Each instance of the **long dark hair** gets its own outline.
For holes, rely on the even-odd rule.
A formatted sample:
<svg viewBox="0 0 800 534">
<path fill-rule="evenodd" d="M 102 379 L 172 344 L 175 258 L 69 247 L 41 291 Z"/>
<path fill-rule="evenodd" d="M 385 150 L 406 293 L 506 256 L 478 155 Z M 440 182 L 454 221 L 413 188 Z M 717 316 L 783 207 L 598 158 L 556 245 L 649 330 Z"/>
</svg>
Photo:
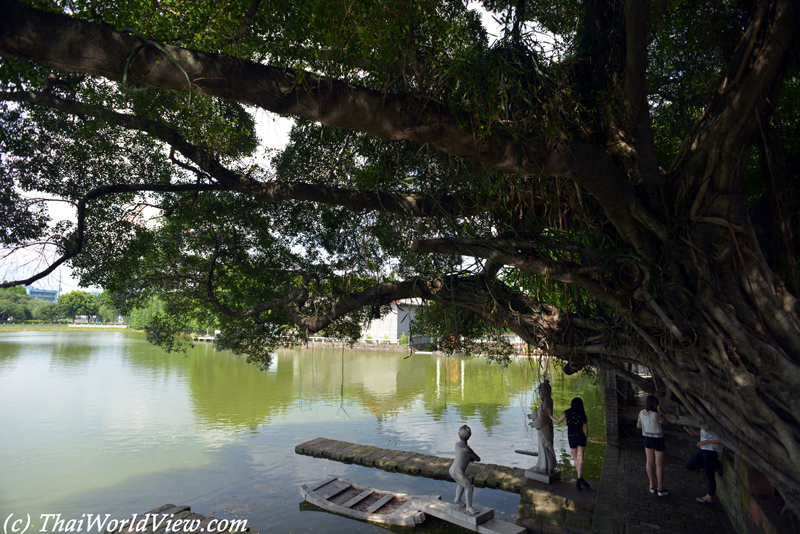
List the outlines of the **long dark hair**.
<svg viewBox="0 0 800 534">
<path fill-rule="evenodd" d="M 650 412 L 654 412 L 657 411 L 658 401 L 654 395 L 651 394 L 646 397 L 646 411 Z"/>
<path fill-rule="evenodd" d="M 582 399 L 578 397 L 572 398 L 570 411 L 577 414 L 580 418 L 581 422 L 587 422 L 588 420 L 584 409 L 584 405 Z"/>
</svg>

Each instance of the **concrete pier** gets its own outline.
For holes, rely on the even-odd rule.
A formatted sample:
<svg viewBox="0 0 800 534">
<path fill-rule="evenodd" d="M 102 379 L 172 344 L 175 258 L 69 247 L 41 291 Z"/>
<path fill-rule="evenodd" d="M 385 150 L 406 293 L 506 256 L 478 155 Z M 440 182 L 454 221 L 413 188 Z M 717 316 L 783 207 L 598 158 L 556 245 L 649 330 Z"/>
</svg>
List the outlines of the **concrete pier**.
<svg viewBox="0 0 800 534">
<path fill-rule="evenodd" d="M 525 478 L 524 469 L 493 464 L 471 463 L 466 472 L 467 476 L 476 487 L 492 488 L 520 494 L 520 501 L 517 524 L 524 526 L 531 532 L 555 531 L 561 533 L 566 525 L 572 533 L 589 533 L 595 509 L 596 491 L 601 484 L 591 480 L 593 491 L 577 491 L 574 479 L 564 478 L 555 484 L 545 484 Z M 371 467 L 389 471 L 450 481 L 448 471 L 453 459 L 406 451 L 389 449 L 322 438 L 317 438 L 296 446 L 295 453 Z"/>
<path fill-rule="evenodd" d="M 345 463 L 353 463 L 389 471 L 444 480 L 452 480 L 448 473 L 452 459 L 406 451 L 389 449 L 323 438 L 319 437 L 296 446 L 295 453 L 328 459 Z M 467 476 L 476 487 L 487 487 L 515 493 L 520 493 L 526 482 L 523 469 L 491 464 L 471 463 L 466 472 Z"/>
</svg>

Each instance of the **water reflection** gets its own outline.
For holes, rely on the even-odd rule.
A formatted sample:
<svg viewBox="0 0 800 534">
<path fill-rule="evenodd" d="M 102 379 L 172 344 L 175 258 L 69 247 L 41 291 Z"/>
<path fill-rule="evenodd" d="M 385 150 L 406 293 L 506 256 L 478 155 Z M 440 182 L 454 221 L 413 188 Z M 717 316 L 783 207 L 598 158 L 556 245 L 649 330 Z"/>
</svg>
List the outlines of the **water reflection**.
<svg viewBox="0 0 800 534">
<path fill-rule="evenodd" d="M 10 364 L 14 359 L 18 358 L 21 352 L 20 346 L 16 343 L 5 342 L 0 336 L 0 373 L 3 367 Z"/>
<path fill-rule="evenodd" d="M 377 420 L 386 420 L 412 409 L 418 404 L 436 421 L 441 421 L 446 413 L 464 420 L 478 417 L 488 432 L 501 422 L 501 416 L 517 396 L 531 388 L 528 378 L 517 372 L 518 363 L 508 369 L 497 366 L 489 367 L 481 360 L 463 358 L 418 356 L 406 359 L 402 354 L 324 350 L 280 351 L 267 373 L 254 366 L 243 365 L 241 359 L 228 353 L 210 354 L 211 348 L 204 346 L 187 356 L 154 357 L 137 355 L 136 366 L 144 364 L 152 371 L 176 368 L 185 378 L 192 399 L 193 411 L 200 424 L 209 428 L 252 429 L 283 419 L 291 412 L 294 419 L 318 419 L 314 413 L 305 413 L 304 407 L 335 407 L 345 410 L 351 418 L 370 415 Z"/>
<path fill-rule="evenodd" d="M 126 332 L 24 332 L 0 336 L 0 402 L 4 407 L 0 445 L 0 513 L 35 513 L 142 512 L 168 502 L 189 503 L 259 474 L 261 484 L 277 495 L 275 514 L 297 512 L 297 486 L 325 470 L 355 470 L 358 478 L 390 477 L 392 487 L 408 486 L 407 493 L 424 493 L 429 481 L 295 455 L 294 445 L 318 436 L 450 457 L 459 425 L 466 423 L 474 429 L 470 444 L 486 462 L 528 468 L 536 462 L 513 452 L 515 448 L 536 449 L 536 437 L 525 416 L 537 402 L 534 391 L 541 377 L 536 362 L 517 360 L 505 368 L 474 358 L 331 350 L 283 350 L 266 372 L 227 352 L 217 352 L 209 345 L 199 345 L 184 354 L 166 354 L 146 342 L 143 335 Z M 585 471 L 589 480 L 599 477 L 603 448 L 598 439 L 604 426 L 602 390 L 588 377 L 562 377 L 550 369 L 556 413 L 561 413 L 575 395 L 583 397 L 591 429 Z M 556 427 L 556 444 L 564 468 L 571 463 L 565 429 Z"/>
</svg>

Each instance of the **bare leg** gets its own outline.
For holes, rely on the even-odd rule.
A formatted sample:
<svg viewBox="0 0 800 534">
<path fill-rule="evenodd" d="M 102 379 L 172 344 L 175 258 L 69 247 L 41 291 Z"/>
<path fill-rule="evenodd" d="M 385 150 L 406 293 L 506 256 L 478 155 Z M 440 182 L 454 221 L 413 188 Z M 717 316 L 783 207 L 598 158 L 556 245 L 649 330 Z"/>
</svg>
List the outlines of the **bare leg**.
<svg viewBox="0 0 800 534">
<path fill-rule="evenodd" d="M 657 487 L 654 483 L 653 470 L 654 458 L 655 454 L 655 450 L 651 448 L 645 448 L 646 454 L 646 469 L 649 481 L 649 486 L 651 489 Z M 658 488 L 661 488 L 660 484 Z M 660 483 L 660 476 L 659 481 Z"/>
<path fill-rule="evenodd" d="M 575 483 L 577 491 L 581 491 L 582 467 L 582 462 L 579 458 L 579 448 L 571 448 L 571 452 L 573 459 L 574 464 L 576 468 L 577 474 L 577 478 Z"/>
<path fill-rule="evenodd" d="M 571 453 L 573 458 L 573 462 L 575 466 L 578 473 L 578 478 L 581 478 L 582 469 L 579 466 L 578 453 L 578 449 L 576 448 L 571 448 Z"/>
<path fill-rule="evenodd" d="M 472 504 L 474 490 L 474 486 L 470 485 L 466 489 L 465 494 L 466 492 L 466 511 L 472 514 L 478 513 L 480 511 L 473 507 Z"/>
<path fill-rule="evenodd" d="M 663 469 L 664 451 L 654 451 L 655 458 L 656 472 L 658 483 L 658 491 L 664 491 L 663 478 Z M 651 488 L 652 486 L 652 474 L 651 477 Z"/>
<path fill-rule="evenodd" d="M 464 492 L 464 488 L 459 484 L 458 483 L 454 502 L 454 503 L 459 505 L 462 506 L 466 506 L 462 499 L 463 494 Z"/>
<path fill-rule="evenodd" d="M 478 512 L 478 510 L 472 506 L 472 500 L 474 488 L 464 473 L 456 472 L 450 474 L 458 485 L 456 496 L 455 503 L 461 506 L 466 506 L 466 511 L 473 514 Z M 465 493 L 466 499 L 466 504 L 461 501 L 462 497 Z"/>
<path fill-rule="evenodd" d="M 577 446 L 577 451 L 572 454 L 575 458 L 576 468 L 579 480 L 583 478 L 584 456 L 585 447 Z"/>
</svg>

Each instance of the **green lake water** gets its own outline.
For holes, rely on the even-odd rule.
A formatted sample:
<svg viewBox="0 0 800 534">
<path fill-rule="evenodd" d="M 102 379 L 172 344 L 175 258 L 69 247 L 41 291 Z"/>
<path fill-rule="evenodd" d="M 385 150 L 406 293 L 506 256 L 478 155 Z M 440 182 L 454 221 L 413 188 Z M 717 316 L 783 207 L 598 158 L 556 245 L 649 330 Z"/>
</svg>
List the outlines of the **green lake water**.
<svg viewBox="0 0 800 534">
<path fill-rule="evenodd" d="M 167 354 L 147 343 L 143 335 L 124 331 L 56 331 L 0 332 L 0 522 L 30 517 L 34 533 L 43 528 L 42 514 L 61 514 L 62 519 L 81 518 L 83 514 L 109 514 L 113 518 L 129 517 L 167 503 L 185 504 L 203 515 L 247 518 L 253 531 L 267 533 L 386 531 L 383 527 L 328 514 L 302 502 L 298 487 L 332 473 L 376 487 L 414 494 L 440 493 L 450 501 L 456 484 L 297 455 L 294 445 L 319 437 L 451 457 L 459 426 L 466 423 L 473 429 L 470 444 L 484 462 L 526 468 L 535 464 L 535 458 L 514 453 L 515 449 L 537 450 L 536 432 L 527 425 L 526 415 L 538 403 L 535 391 L 541 375 L 536 360 L 520 359 L 504 367 L 476 358 L 333 350 L 281 350 L 267 371 L 246 363 L 245 359 L 200 343 L 186 354 Z M 575 395 L 583 398 L 589 419 L 590 438 L 586 453 L 585 479 L 598 480 L 605 446 L 603 392 L 591 376 L 564 376 L 551 370 L 556 416 L 560 415 Z M 519 495 L 476 487 L 475 503 L 496 508 L 498 517 L 514 521 Z M 556 426 L 555 447 L 567 475 L 573 474 L 565 425 Z M 462 532 L 431 518 L 413 532 Z"/>
</svg>

